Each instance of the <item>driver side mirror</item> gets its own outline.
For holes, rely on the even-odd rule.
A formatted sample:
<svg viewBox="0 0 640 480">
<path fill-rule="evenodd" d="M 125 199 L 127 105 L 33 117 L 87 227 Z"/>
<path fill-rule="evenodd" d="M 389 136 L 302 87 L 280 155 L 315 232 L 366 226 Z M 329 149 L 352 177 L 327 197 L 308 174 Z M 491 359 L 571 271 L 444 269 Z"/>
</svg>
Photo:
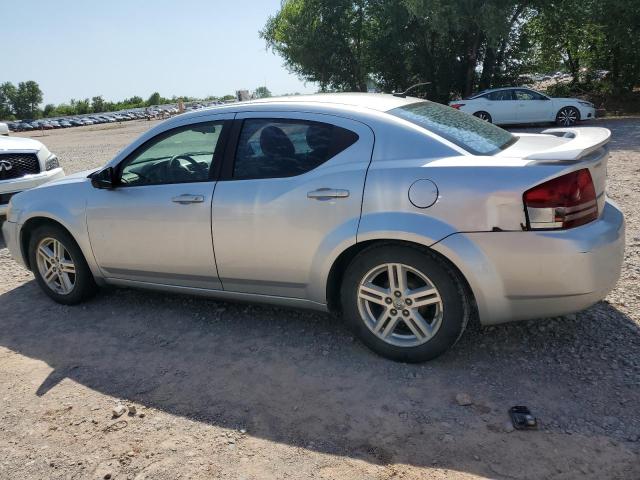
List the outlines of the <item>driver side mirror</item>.
<svg viewBox="0 0 640 480">
<path fill-rule="evenodd" d="M 114 170 L 111 166 L 107 168 L 102 170 L 94 173 L 91 177 L 91 183 L 94 188 L 103 189 L 112 189 L 115 187 L 114 176 Z"/>
</svg>

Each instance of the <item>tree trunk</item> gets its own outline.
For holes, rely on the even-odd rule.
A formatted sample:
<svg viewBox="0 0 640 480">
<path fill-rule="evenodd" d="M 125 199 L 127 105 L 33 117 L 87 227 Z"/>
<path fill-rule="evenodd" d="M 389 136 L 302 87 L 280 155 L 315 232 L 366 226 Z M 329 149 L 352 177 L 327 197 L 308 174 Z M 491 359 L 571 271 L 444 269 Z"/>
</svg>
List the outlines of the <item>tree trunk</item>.
<svg viewBox="0 0 640 480">
<path fill-rule="evenodd" d="M 484 56 L 482 72 L 479 84 L 479 89 L 483 90 L 491 87 L 495 69 L 496 63 L 496 58 L 495 51 L 492 47 L 487 47 Z"/>
<path fill-rule="evenodd" d="M 473 34 L 467 54 L 467 60 L 465 76 L 464 89 L 463 96 L 468 96 L 472 94 L 474 86 L 475 74 L 475 69 L 477 65 L 477 60 L 481 34 L 476 30 Z"/>
</svg>

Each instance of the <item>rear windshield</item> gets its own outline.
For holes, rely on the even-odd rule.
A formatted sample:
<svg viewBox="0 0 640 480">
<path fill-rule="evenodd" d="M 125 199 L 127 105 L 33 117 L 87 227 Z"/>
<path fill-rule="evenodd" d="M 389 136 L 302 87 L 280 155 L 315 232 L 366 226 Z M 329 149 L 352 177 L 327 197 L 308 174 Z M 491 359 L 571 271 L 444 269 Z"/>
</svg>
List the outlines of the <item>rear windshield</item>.
<svg viewBox="0 0 640 480">
<path fill-rule="evenodd" d="M 388 113 L 406 120 L 434 133 L 448 140 L 475 155 L 492 155 L 506 148 L 514 143 L 518 139 L 508 132 L 488 122 L 479 119 L 471 115 L 441 104 L 426 101 L 407 105 L 390 110 Z"/>
</svg>

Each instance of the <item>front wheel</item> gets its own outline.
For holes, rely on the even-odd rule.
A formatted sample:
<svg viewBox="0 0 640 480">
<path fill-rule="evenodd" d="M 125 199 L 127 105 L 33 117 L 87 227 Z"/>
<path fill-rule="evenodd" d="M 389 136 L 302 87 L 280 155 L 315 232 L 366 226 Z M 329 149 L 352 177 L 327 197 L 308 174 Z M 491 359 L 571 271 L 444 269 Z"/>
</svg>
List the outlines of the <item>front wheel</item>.
<svg viewBox="0 0 640 480">
<path fill-rule="evenodd" d="M 93 276 L 79 247 L 71 235 L 62 228 L 54 225 L 46 225 L 38 228 L 31 234 L 29 245 L 29 261 L 37 282 L 46 294 L 58 303 L 69 305 L 77 304 L 93 295 L 97 289 Z"/>
<path fill-rule="evenodd" d="M 572 107 L 564 107 L 557 113 L 556 120 L 556 124 L 560 126 L 571 126 L 575 125 L 580 118 L 580 112 L 576 108 Z"/>
<path fill-rule="evenodd" d="M 446 263 L 428 251 L 406 246 L 373 246 L 363 251 L 351 262 L 344 276 L 341 293 L 343 312 L 346 320 L 361 340 L 376 353 L 393 360 L 408 362 L 422 362 L 439 356 L 456 342 L 463 332 L 470 315 L 469 301 L 457 276 Z"/>
</svg>

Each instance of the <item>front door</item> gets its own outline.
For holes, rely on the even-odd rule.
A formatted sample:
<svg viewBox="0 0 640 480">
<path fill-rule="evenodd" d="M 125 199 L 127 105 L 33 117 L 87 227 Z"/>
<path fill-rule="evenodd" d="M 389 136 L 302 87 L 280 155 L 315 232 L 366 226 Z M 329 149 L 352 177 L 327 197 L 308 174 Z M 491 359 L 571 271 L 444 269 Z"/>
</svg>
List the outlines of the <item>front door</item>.
<svg viewBox="0 0 640 480">
<path fill-rule="evenodd" d="M 213 289 L 221 288 L 216 268 L 211 233 L 211 203 L 215 186 L 214 173 L 215 167 L 222 155 L 221 141 L 226 133 L 224 120 L 190 124 L 161 133 L 144 144 L 121 162 L 117 169 L 117 186 L 113 190 L 95 189 L 89 197 L 87 208 L 87 223 L 93 253 L 105 277 L 148 283 Z"/>
<path fill-rule="evenodd" d="M 518 123 L 543 122 L 552 120 L 551 107 L 552 102 L 546 97 L 534 91 L 526 89 L 515 89 L 514 96 L 517 102 L 517 117 Z"/>
<path fill-rule="evenodd" d="M 369 127 L 359 122 L 329 115 L 275 112 L 271 114 L 239 113 L 234 128 L 238 139 L 235 154 L 225 160 L 225 171 L 216 187 L 213 204 L 213 233 L 218 269 L 224 289 L 230 291 L 301 298 L 308 298 L 308 287 L 313 267 L 323 262 L 332 239 L 356 237 L 366 172 L 372 155 L 373 133 Z"/>
</svg>

